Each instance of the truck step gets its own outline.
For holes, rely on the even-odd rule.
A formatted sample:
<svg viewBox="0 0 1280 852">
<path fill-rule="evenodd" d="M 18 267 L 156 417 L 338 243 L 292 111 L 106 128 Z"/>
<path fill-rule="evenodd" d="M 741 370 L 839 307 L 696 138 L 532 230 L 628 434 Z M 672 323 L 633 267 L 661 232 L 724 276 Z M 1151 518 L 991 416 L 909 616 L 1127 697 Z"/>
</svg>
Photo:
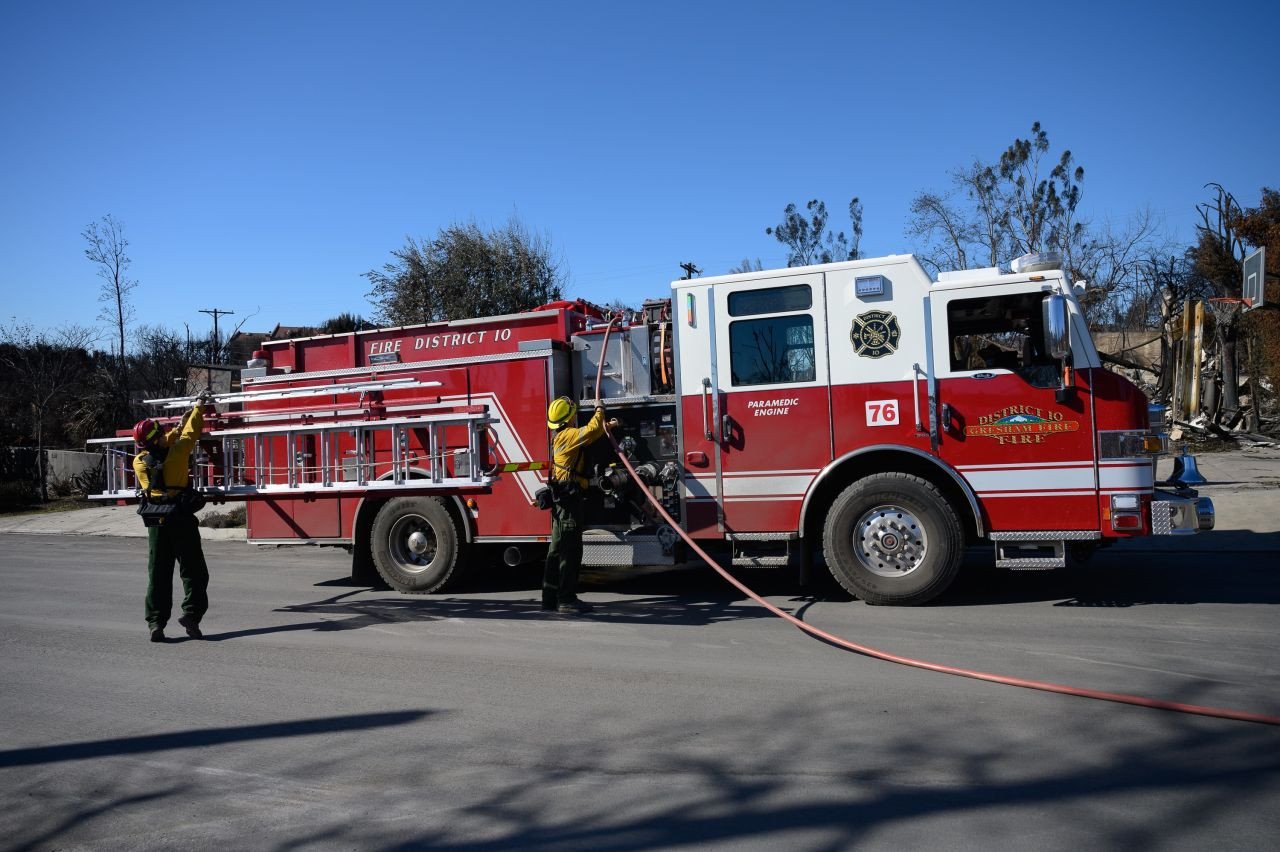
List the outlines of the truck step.
<svg viewBox="0 0 1280 852">
<path fill-rule="evenodd" d="M 732 565 L 746 567 L 780 567 L 788 565 L 790 561 L 792 538 L 762 534 L 737 534 L 732 539 Z"/>
<path fill-rule="evenodd" d="M 1065 540 L 1034 540 L 994 541 L 996 567 L 1014 570 L 1047 570 L 1065 567 Z"/>
</svg>

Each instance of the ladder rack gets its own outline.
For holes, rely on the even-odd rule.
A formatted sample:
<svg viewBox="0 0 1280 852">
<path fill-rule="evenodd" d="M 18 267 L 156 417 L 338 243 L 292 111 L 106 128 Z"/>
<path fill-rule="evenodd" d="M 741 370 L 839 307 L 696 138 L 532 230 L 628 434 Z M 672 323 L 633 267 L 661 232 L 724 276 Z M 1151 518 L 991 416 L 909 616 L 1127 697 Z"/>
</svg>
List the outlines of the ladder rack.
<svg viewBox="0 0 1280 852">
<path fill-rule="evenodd" d="M 193 456 L 192 486 L 213 498 L 243 499 L 259 496 L 334 495 L 374 492 L 485 489 L 494 481 L 491 472 L 482 470 L 487 426 L 495 421 L 483 406 L 424 406 L 429 412 L 379 420 L 369 419 L 301 422 L 211 430 L 200 440 L 203 446 L 214 440 L 221 446 L 217 464 L 201 447 Z M 137 498 L 131 437 L 93 439 L 86 443 L 102 446 L 108 456 L 105 491 L 89 497 L 99 501 Z M 447 428 L 466 427 L 466 447 L 449 448 L 446 442 Z M 409 442 L 414 431 L 425 432 L 424 455 L 414 455 Z M 389 447 L 389 458 L 378 459 L 378 446 Z"/>
<path fill-rule="evenodd" d="M 414 380 L 410 377 L 403 377 L 281 389 L 270 388 L 212 395 L 212 401 L 217 404 L 225 404 L 302 398 L 306 397 L 440 387 L 442 382 Z M 190 407 L 199 400 L 198 395 L 144 400 L 145 403 L 168 409 L 178 409 Z M 300 374 L 300 380 L 306 380 L 305 376 Z"/>
</svg>

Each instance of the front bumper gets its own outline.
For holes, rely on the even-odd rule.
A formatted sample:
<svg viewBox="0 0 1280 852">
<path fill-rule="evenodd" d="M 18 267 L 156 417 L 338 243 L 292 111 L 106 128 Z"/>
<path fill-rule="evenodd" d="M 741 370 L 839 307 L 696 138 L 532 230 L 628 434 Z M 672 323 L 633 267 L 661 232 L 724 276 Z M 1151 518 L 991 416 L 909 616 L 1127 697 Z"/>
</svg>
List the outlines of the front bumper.
<svg viewBox="0 0 1280 852">
<path fill-rule="evenodd" d="M 1157 490 L 1151 505 L 1151 531 L 1153 535 L 1190 535 L 1202 531 L 1212 530 L 1215 525 L 1215 511 L 1211 498 L 1191 495 L 1181 495 Z"/>
</svg>

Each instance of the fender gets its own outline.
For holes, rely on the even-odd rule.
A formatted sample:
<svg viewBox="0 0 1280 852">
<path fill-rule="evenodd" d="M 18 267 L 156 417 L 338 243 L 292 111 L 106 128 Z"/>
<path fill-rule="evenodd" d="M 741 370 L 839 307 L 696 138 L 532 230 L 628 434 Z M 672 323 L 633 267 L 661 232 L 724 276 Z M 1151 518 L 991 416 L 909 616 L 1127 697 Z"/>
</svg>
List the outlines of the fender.
<svg viewBox="0 0 1280 852">
<path fill-rule="evenodd" d="M 938 469 L 946 473 L 954 482 L 965 496 L 968 502 L 975 520 L 976 532 L 979 537 L 985 536 L 981 512 L 975 493 L 959 473 L 936 457 L 917 448 L 891 444 L 878 444 L 859 448 L 832 461 L 821 471 L 809 486 L 802 504 L 799 531 L 803 535 L 812 496 L 825 478 L 832 474 L 847 461 L 858 456 L 874 452 L 898 452 L 913 455 L 931 462 Z"/>
<path fill-rule="evenodd" d="M 464 542 L 473 543 L 475 536 L 475 521 L 462 498 L 457 495 L 450 495 L 447 499 L 451 500 L 456 506 L 464 535 Z M 357 503 L 352 522 L 350 541 L 355 542 L 356 524 L 364 509 L 364 505 L 367 498 L 362 496 Z M 409 472 L 411 477 L 429 478 L 430 472 L 417 467 L 410 467 Z M 390 478 L 392 474 L 389 472 L 378 477 L 379 480 Z M 391 499 L 388 497 L 377 497 L 381 500 Z"/>
</svg>

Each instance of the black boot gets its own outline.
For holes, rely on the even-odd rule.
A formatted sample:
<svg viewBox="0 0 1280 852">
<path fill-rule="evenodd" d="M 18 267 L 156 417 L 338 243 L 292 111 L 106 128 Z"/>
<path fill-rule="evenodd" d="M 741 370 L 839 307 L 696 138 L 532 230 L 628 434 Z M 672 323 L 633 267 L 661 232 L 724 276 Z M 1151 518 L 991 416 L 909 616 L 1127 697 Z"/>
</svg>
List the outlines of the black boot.
<svg viewBox="0 0 1280 852">
<path fill-rule="evenodd" d="M 166 638 L 162 627 L 156 626 L 150 629 L 150 641 L 154 643 L 162 643 L 166 641 Z"/>
<path fill-rule="evenodd" d="M 200 629 L 198 621 L 191 614 L 183 614 L 178 620 L 179 624 L 184 627 L 186 633 L 190 638 L 197 639 L 204 638 Z"/>
</svg>

